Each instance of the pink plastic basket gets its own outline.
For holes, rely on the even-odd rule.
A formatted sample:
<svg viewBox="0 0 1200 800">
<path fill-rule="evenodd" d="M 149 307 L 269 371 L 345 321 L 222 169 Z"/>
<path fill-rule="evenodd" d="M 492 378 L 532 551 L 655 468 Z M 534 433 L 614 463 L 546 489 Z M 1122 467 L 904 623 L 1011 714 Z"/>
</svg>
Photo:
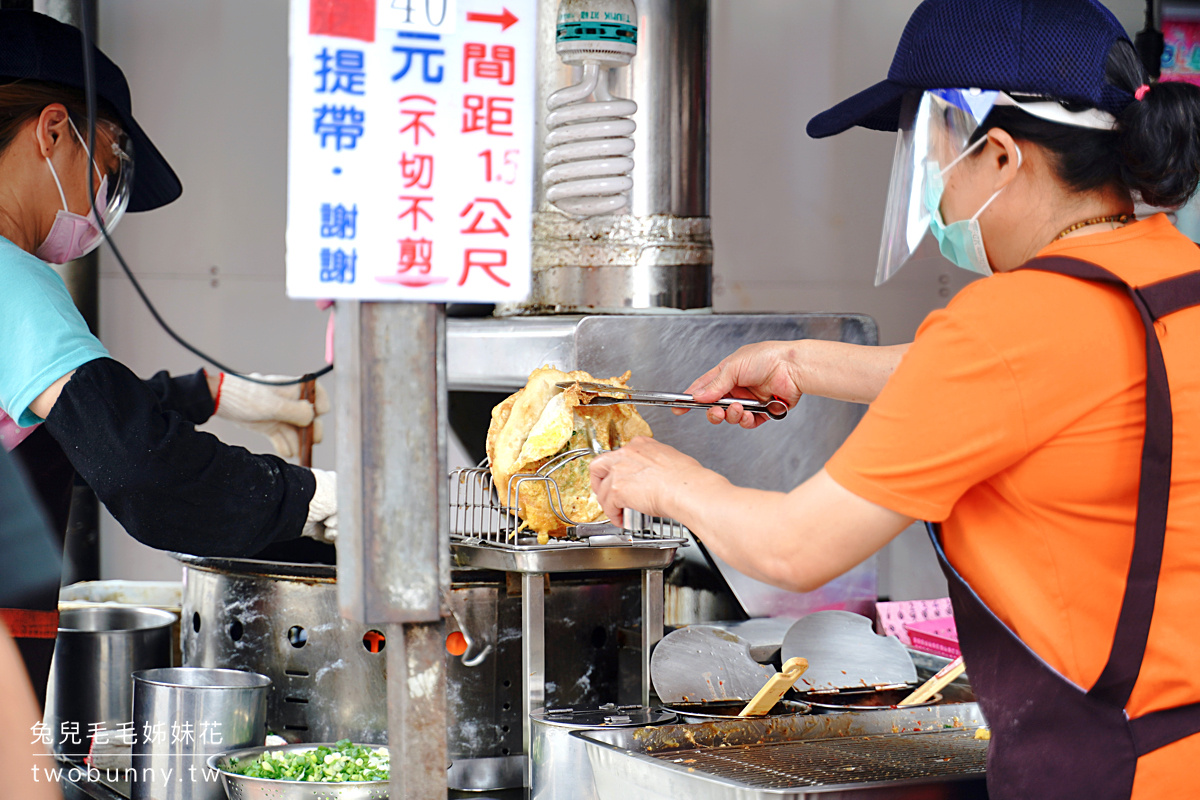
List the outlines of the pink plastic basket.
<svg viewBox="0 0 1200 800">
<path fill-rule="evenodd" d="M 953 658 L 960 657 L 961 653 L 958 643 L 956 625 L 953 617 L 944 617 L 913 622 L 905 625 L 913 648 L 922 651 Z"/>
</svg>

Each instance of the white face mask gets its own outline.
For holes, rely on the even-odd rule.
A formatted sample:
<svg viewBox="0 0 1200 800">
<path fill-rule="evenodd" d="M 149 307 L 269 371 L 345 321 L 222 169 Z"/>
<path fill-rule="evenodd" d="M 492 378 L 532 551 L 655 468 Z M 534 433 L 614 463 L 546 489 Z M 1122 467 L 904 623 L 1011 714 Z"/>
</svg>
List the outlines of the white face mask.
<svg viewBox="0 0 1200 800">
<path fill-rule="evenodd" d="M 36 250 L 35 255 L 45 261 L 55 264 L 64 264 L 88 254 L 99 245 L 103 237 L 93 211 L 89 210 L 87 217 L 69 211 L 62 185 L 52 162 L 48 157 L 44 157 L 58 189 L 63 207 L 58 213 L 46 238 Z M 92 161 L 99 180 L 94 208 L 107 209 L 107 176 L 102 174 Z M 69 121 L 75 134 L 82 144 L 83 140 L 73 123 Z"/>
</svg>

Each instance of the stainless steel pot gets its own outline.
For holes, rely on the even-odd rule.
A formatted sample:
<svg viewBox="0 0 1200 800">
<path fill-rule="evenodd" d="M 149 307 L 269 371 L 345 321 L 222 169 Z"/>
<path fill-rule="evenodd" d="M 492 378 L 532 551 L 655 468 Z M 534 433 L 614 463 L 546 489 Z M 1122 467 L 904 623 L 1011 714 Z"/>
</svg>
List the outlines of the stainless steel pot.
<svg viewBox="0 0 1200 800">
<path fill-rule="evenodd" d="M 47 718 L 57 753 L 65 755 L 86 755 L 89 749 L 89 735 L 105 731 L 110 735 L 119 728 L 132 722 L 133 688 L 131 674 L 135 671 L 169 666 L 171 662 L 171 628 L 177 618 L 174 613 L 152 608 L 95 606 L 62 610 L 59 617 L 59 625 L 48 687 Z"/>
<path fill-rule="evenodd" d="M 549 710 L 532 714 L 531 761 L 532 777 L 531 800 L 596 800 L 592 771 L 585 744 L 570 735 L 573 731 L 639 727 L 671 723 L 677 718 L 674 713 L 660 709 L 650 709 L 640 706 L 620 706 L 609 704 L 598 708 Z"/>
<path fill-rule="evenodd" d="M 188 666 L 243 668 L 269 676 L 275 686 L 268 699 L 267 728 L 293 743 L 350 740 L 371 744 L 387 742 L 386 658 L 381 628 L 342 619 L 337 604 L 336 568 L 331 565 L 175 556 L 183 563 L 183 659 Z M 522 747 L 521 618 L 520 592 L 501 573 L 482 571 L 456 572 L 448 602 L 454 613 L 447 623 L 451 635 L 462 625 L 468 629 L 473 647 L 459 658 L 447 653 L 448 746 L 452 766 L 447 777 L 449 788 L 476 791 L 526 786 L 527 766 Z M 636 573 L 604 573 L 602 577 L 554 578 L 545 599 L 546 639 L 558 645 L 547 649 L 547 704 L 561 706 L 593 706 L 610 699 L 634 703 L 640 692 L 640 661 L 628 643 L 639 641 L 631 628 L 640 615 L 640 576 Z"/>
<path fill-rule="evenodd" d="M 274 685 L 267 704 L 268 728 L 291 742 L 335 741 L 345 738 L 369 744 L 386 742 L 385 636 L 381 627 L 342 619 L 337 605 L 336 568 L 326 565 L 183 557 L 184 571 L 182 651 L 185 666 L 247 669 L 268 676 Z"/>
</svg>

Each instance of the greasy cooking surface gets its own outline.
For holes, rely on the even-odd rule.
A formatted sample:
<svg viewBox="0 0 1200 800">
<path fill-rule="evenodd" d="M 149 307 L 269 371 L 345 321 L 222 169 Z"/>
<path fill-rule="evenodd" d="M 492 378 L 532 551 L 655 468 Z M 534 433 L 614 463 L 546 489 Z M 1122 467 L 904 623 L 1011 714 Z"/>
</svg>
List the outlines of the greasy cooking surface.
<svg viewBox="0 0 1200 800">
<path fill-rule="evenodd" d="M 924 733 L 768 743 L 724 748 L 702 748 L 653 754 L 654 758 L 710 775 L 731 780 L 753 788 L 770 789 L 898 781 L 944 777 L 984 776 L 988 742 L 975 739 L 972 730 L 957 730 Z"/>
</svg>

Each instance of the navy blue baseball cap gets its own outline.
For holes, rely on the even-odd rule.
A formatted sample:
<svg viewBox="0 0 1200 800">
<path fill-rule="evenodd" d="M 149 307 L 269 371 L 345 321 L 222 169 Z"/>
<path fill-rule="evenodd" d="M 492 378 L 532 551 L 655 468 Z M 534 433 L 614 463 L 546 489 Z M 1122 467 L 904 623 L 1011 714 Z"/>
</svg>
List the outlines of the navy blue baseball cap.
<svg viewBox="0 0 1200 800">
<path fill-rule="evenodd" d="M 827 137 L 857 126 L 884 131 L 897 131 L 903 96 L 913 90 L 976 88 L 1047 97 L 1119 114 L 1135 97 L 1105 81 L 1105 70 L 1109 52 L 1121 40 L 1133 47 L 1116 17 L 1097 0 L 925 0 L 914 12 L 904 30 L 887 78 L 811 119 L 806 130 L 813 139 Z"/>
<path fill-rule="evenodd" d="M 22 80 L 44 81 L 84 90 L 84 80 L 82 35 L 77 28 L 37 12 L 18 10 L 0 10 L 0 83 Z M 165 205 L 180 197 L 182 184 L 166 160 L 153 144 L 132 115 L 129 86 L 121 70 L 97 48 L 93 46 L 96 93 L 112 107 L 122 128 L 132 142 L 134 165 L 129 211 L 145 211 Z"/>
</svg>

